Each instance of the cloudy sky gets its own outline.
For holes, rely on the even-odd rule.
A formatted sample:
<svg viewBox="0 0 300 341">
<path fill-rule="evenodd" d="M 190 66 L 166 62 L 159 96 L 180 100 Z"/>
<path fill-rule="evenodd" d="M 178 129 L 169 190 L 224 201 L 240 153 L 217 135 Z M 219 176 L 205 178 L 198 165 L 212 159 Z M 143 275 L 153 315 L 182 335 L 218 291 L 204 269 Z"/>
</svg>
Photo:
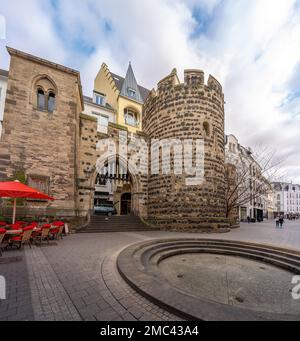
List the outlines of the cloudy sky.
<svg viewBox="0 0 300 341">
<path fill-rule="evenodd" d="M 9 59 L 5 49 L 6 45 L 14 47 L 80 70 L 85 94 L 90 95 L 93 87 L 93 80 L 103 61 L 107 63 L 112 71 L 124 75 L 131 60 L 139 83 L 150 88 L 155 87 L 156 83 L 176 66 L 182 79 L 184 68 L 199 68 L 219 79 L 223 85 L 226 98 L 226 131 L 237 136 L 241 143 L 247 146 L 269 146 L 276 149 L 278 158 L 285 154 L 286 159 L 287 179 L 300 183 L 300 0 L 116 0 L 0 0 L 0 12 L 6 19 L 6 40 L 0 40 L 0 68 L 8 68 Z"/>
</svg>

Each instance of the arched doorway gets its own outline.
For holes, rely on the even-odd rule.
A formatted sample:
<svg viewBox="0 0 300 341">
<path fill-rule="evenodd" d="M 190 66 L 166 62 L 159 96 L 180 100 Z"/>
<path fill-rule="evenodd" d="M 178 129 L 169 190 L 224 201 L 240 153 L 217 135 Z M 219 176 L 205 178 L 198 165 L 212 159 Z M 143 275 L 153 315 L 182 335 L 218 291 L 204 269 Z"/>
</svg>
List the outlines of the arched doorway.
<svg viewBox="0 0 300 341">
<path fill-rule="evenodd" d="M 121 215 L 130 215 L 131 213 L 131 200 L 132 196 L 131 193 L 123 193 L 121 196 Z"/>
<path fill-rule="evenodd" d="M 115 210 L 115 214 L 120 215 L 127 215 L 131 214 L 132 210 L 132 193 L 133 187 L 132 182 L 132 178 L 128 172 L 124 171 L 124 166 L 119 160 L 119 158 L 115 158 L 115 159 L 107 163 L 102 167 L 98 171 L 95 184 L 94 203 L 94 213 L 101 211 L 102 207 L 103 206 L 107 207 L 107 205 Z"/>
</svg>

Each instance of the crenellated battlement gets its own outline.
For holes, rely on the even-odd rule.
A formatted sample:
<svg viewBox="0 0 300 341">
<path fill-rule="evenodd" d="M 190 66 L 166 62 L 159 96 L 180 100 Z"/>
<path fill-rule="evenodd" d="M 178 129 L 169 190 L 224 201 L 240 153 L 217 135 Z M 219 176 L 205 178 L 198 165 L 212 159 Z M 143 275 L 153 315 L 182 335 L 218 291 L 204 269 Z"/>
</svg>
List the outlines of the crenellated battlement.
<svg viewBox="0 0 300 341">
<path fill-rule="evenodd" d="M 164 98 L 164 100 L 168 97 L 179 96 L 177 95 L 181 94 L 186 97 L 186 91 L 190 89 L 193 94 L 192 97 L 197 97 L 196 93 L 198 92 L 201 97 L 205 96 L 209 98 L 213 98 L 217 100 L 221 106 L 224 104 L 224 98 L 222 86 L 212 75 L 209 75 L 207 83 L 205 81 L 205 75 L 204 71 L 196 69 L 186 69 L 184 72 L 184 83 L 180 82 L 176 69 L 173 69 L 171 73 L 160 81 L 158 82 L 157 89 L 152 89 L 149 95 L 144 104 L 144 107 L 151 107 L 151 104 L 154 104 L 161 99 Z M 212 96 L 211 92 L 214 92 L 214 95 Z"/>
<path fill-rule="evenodd" d="M 214 90 L 218 93 L 222 93 L 223 92 L 222 85 L 211 75 L 209 75 L 208 84 L 207 84 L 209 88 Z"/>
<path fill-rule="evenodd" d="M 205 85 L 204 82 L 205 84 L 204 76 L 205 76 L 203 71 L 201 70 L 191 69 L 189 70 L 185 70 L 184 73 L 184 85 L 190 87 L 188 86 L 196 87 L 200 87 Z"/>
<path fill-rule="evenodd" d="M 205 83 L 205 75 L 204 71 L 196 69 L 188 69 L 184 71 L 184 83 L 180 82 L 176 69 L 173 69 L 171 73 L 160 81 L 157 86 L 157 90 L 153 89 L 150 93 L 147 100 L 146 99 L 145 105 L 150 102 L 155 98 L 160 95 L 173 90 L 180 91 L 184 91 L 188 88 L 195 90 L 199 89 L 200 92 L 207 91 L 214 91 L 223 98 L 223 92 L 222 85 L 210 74 L 207 83 Z"/>
<path fill-rule="evenodd" d="M 180 84 L 176 69 L 173 69 L 170 75 L 169 75 L 164 78 L 158 83 L 157 90 L 159 92 L 169 90 L 176 85 Z"/>
</svg>

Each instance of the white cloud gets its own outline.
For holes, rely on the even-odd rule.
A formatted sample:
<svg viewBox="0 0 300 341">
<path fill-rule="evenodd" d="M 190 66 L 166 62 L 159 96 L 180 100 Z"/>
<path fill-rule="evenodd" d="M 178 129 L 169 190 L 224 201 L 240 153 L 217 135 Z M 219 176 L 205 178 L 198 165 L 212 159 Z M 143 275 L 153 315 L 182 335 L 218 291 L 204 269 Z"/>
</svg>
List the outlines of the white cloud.
<svg viewBox="0 0 300 341">
<path fill-rule="evenodd" d="M 208 32 L 198 38 L 198 47 L 199 63 L 207 70 L 216 76 L 223 84 L 227 103 L 226 108 L 226 126 L 227 132 L 234 133 L 244 145 L 254 145 L 258 142 L 272 146 L 278 150 L 278 155 L 281 156 L 281 150 L 287 152 L 289 157 L 286 164 L 290 167 L 290 177 L 300 182 L 300 169 L 299 158 L 300 154 L 299 137 L 299 121 L 295 120 L 295 113 L 299 112 L 299 99 L 280 107 L 291 91 L 295 91 L 291 85 L 290 81 L 294 76 L 294 85 L 300 75 L 299 70 L 295 70 L 300 58 L 300 29 L 299 10 L 295 10 L 295 1 L 272 1 L 268 0 L 250 1 L 235 1 L 227 0 L 219 7 L 209 28 Z M 298 71 L 297 77 L 294 71 Z"/>
<path fill-rule="evenodd" d="M 90 94 L 95 76 L 102 62 L 106 62 L 112 71 L 125 74 L 128 61 L 132 61 L 139 82 L 151 88 L 175 66 L 181 74 L 184 68 L 200 68 L 218 78 L 223 84 L 227 103 L 226 108 L 226 128 L 228 133 L 234 133 L 244 145 L 267 144 L 276 148 L 279 156 L 283 151 L 290 155 L 285 165 L 289 170 L 289 176 L 300 183 L 300 154 L 299 133 L 300 123 L 299 116 L 300 108 L 299 97 L 293 99 L 292 95 L 299 88 L 300 68 L 300 10 L 299 1 L 293 0 L 158 0 L 128 1 L 116 0 L 105 1 L 79 0 L 64 0 L 59 2 L 58 12 L 51 10 L 46 1 L 29 0 L 25 2 L 18 0 L 2 3 L 0 11 L 6 16 L 8 22 L 7 35 L 7 44 L 80 69 L 86 94 Z M 199 27 L 198 19 L 206 18 L 205 31 L 197 35 L 193 34 Z M 84 44 L 88 48 L 93 47 L 94 51 L 87 56 L 80 51 Z M 2 58 L 3 45 L 0 40 Z"/>
<path fill-rule="evenodd" d="M 112 27 L 112 33 L 106 37 L 104 48 L 101 43 L 100 50 L 110 49 L 111 53 L 118 62 L 125 73 L 127 67 L 128 61 L 132 61 L 138 78 L 143 81 L 146 86 L 151 87 L 155 86 L 158 80 L 166 75 L 172 68 L 178 64 L 179 68 L 193 64 L 197 64 L 198 58 L 195 51 L 189 46 L 190 42 L 187 38 L 195 25 L 195 21 L 187 7 L 180 2 L 173 3 L 172 6 L 162 1 L 151 1 L 147 0 L 138 2 L 134 1 L 130 1 L 122 2 L 112 1 L 99 4 L 97 10 L 101 13 L 106 13 L 109 21 Z"/>
<path fill-rule="evenodd" d="M 8 67 L 9 57 L 5 50 L 5 44 L 15 48 L 33 53 L 41 57 L 51 59 L 59 62 L 63 62 L 66 55 L 64 48 L 59 38 L 55 32 L 54 24 L 48 14 L 42 6 L 40 1 L 36 0 L 23 1 L 21 0 L 16 0 L 12 1 L 1 1 L 0 13 L 6 18 L 6 40 L 0 41 L 1 55 L 0 63 L 2 67 Z"/>
</svg>

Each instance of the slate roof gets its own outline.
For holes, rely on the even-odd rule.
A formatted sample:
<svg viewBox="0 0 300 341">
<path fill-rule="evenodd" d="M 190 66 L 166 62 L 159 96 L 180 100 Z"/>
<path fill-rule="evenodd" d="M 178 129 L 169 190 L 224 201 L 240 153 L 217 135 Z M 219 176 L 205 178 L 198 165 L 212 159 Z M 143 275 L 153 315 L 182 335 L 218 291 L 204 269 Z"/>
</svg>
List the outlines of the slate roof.
<svg viewBox="0 0 300 341">
<path fill-rule="evenodd" d="M 111 74 L 114 79 L 116 86 L 120 92 L 121 94 L 122 92 L 123 87 L 125 80 L 125 78 L 113 73 L 111 73 Z M 145 102 L 146 98 L 147 98 L 150 92 L 150 90 L 143 87 L 139 85 L 138 84 L 138 88 L 143 102 Z"/>
</svg>

